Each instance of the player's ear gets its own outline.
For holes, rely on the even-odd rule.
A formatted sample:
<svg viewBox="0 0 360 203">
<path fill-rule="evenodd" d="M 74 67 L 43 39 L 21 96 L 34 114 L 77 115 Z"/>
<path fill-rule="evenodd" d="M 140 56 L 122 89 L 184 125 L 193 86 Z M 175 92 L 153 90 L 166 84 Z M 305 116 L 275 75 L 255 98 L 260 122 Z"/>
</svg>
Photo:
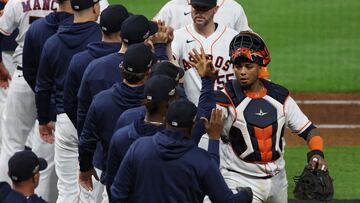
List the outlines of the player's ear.
<svg viewBox="0 0 360 203">
<path fill-rule="evenodd" d="M 219 8 L 218 4 L 214 9 L 214 13 L 218 13 L 217 12 Z"/>
</svg>

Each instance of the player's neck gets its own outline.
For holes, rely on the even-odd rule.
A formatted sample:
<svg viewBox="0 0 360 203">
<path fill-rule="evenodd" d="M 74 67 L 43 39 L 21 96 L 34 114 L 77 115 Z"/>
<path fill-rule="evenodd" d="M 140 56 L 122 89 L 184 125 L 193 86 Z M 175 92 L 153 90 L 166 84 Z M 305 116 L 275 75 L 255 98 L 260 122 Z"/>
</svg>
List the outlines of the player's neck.
<svg viewBox="0 0 360 203">
<path fill-rule="evenodd" d="M 194 28 L 196 32 L 206 38 L 213 34 L 216 30 L 216 26 L 214 22 L 212 21 L 205 26 L 198 26 L 195 24 L 194 23 Z"/>
<path fill-rule="evenodd" d="M 71 6 L 70 1 L 64 1 L 60 6 L 59 4 L 58 12 L 60 12 L 73 13 L 73 10 Z"/>
<path fill-rule="evenodd" d="M 161 113 L 157 113 L 150 115 L 148 112 L 145 117 L 144 122 L 155 125 L 163 125 L 164 123 L 164 114 L 160 112 Z"/>
<path fill-rule="evenodd" d="M 18 192 L 22 194 L 27 197 L 28 197 L 34 194 L 35 188 L 28 185 L 28 186 L 23 185 L 19 185 L 13 184 L 13 189 Z"/>
<path fill-rule="evenodd" d="M 110 43 L 121 43 L 121 39 L 120 34 L 115 34 L 107 35 L 103 33 L 102 40 L 103 42 Z"/>
<path fill-rule="evenodd" d="M 265 87 L 264 86 L 260 79 L 259 79 L 255 82 L 253 82 L 255 83 L 251 85 L 247 91 L 252 92 L 259 92 L 263 91 Z"/>
</svg>

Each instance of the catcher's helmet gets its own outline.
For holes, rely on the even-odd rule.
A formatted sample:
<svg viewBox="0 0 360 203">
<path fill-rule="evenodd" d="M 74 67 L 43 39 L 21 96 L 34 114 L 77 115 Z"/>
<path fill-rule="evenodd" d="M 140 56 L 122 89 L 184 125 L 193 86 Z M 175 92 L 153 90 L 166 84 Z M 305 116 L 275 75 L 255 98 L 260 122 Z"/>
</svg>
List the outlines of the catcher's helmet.
<svg viewBox="0 0 360 203">
<path fill-rule="evenodd" d="M 232 63 L 236 63 L 236 61 L 242 57 L 249 59 L 249 60 L 258 64 L 261 66 L 266 67 L 270 62 L 271 61 L 270 54 L 263 39 L 256 33 L 251 31 L 242 31 L 232 39 L 229 49 L 229 53 Z"/>
</svg>

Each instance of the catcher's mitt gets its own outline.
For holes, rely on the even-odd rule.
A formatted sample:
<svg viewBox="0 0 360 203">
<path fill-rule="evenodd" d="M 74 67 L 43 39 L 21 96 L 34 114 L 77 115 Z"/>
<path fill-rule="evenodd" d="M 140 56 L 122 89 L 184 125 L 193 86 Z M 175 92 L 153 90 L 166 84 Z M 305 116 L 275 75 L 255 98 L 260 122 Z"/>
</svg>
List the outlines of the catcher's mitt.
<svg viewBox="0 0 360 203">
<path fill-rule="evenodd" d="M 329 201 L 332 199 L 334 192 L 333 185 L 333 181 L 328 172 L 329 171 L 313 170 L 308 166 L 305 166 L 304 170 L 300 176 L 294 176 L 295 185 L 294 194 L 295 198 L 305 200 L 310 200 Z"/>
</svg>

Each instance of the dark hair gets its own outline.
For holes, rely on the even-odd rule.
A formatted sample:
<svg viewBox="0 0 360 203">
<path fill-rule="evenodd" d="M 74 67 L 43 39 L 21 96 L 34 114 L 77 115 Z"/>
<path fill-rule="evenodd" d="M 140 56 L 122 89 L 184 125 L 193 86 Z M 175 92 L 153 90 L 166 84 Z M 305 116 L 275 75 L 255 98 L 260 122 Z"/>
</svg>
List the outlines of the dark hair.
<svg viewBox="0 0 360 203">
<path fill-rule="evenodd" d="M 146 73 L 132 73 L 127 71 L 123 68 L 121 68 L 122 77 L 129 83 L 131 84 L 135 84 L 140 82 L 141 81 L 145 78 Z"/>
</svg>

